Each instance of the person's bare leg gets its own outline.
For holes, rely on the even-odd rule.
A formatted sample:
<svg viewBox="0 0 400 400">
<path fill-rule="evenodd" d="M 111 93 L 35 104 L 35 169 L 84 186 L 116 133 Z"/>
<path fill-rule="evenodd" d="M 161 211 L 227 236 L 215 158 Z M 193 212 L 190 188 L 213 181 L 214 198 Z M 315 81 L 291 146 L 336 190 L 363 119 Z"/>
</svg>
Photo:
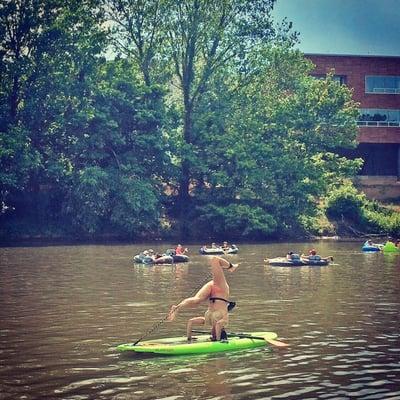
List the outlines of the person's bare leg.
<svg viewBox="0 0 400 400">
<path fill-rule="evenodd" d="M 228 319 L 226 318 L 218 320 L 215 324 L 215 336 L 217 341 L 220 341 L 221 339 L 221 333 L 224 328 L 228 325 Z"/>
<path fill-rule="evenodd" d="M 214 324 L 211 329 L 211 339 L 212 341 L 216 341 L 216 335 L 215 324 Z"/>
<path fill-rule="evenodd" d="M 226 281 L 225 276 L 223 270 L 225 269 L 231 272 L 233 272 L 238 268 L 238 264 L 232 264 L 228 261 L 221 257 L 214 256 L 211 260 L 210 264 L 214 282 L 220 283 L 222 284 L 226 284 Z"/>
<path fill-rule="evenodd" d="M 177 314 L 179 309 L 186 308 L 195 307 L 201 303 L 209 298 L 211 292 L 212 282 L 208 282 L 197 292 L 195 296 L 187 298 L 180 302 L 179 304 L 171 306 L 167 317 L 167 322 L 172 322 L 175 318 Z"/>
<path fill-rule="evenodd" d="M 196 317 L 189 319 L 189 320 L 187 324 L 187 337 L 188 341 L 191 341 L 192 339 L 192 326 L 195 325 L 204 325 L 205 323 L 205 318 L 203 317 Z"/>
</svg>

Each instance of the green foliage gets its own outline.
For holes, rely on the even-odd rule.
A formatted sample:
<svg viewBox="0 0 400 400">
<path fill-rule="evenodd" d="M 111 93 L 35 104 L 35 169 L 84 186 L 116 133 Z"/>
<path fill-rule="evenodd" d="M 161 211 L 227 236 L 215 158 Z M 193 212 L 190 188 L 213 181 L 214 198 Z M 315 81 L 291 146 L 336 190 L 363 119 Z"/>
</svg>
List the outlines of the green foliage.
<svg viewBox="0 0 400 400">
<path fill-rule="evenodd" d="M 77 177 L 77 181 L 74 185 L 75 190 L 70 195 L 70 199 L 66 211 L 70 215 L 73 226 L 77 233 L 84 234 L 93 234 L 103 232 L 112 232 L 122 235 L 136 236 L 152 230 L 157 231 L 157 225 L 160 209 L 158 194 L 151 182 L 144 179 L 134 178 L 114 170 L 105 170 L 98 167 L 88 167 L 81 171 Z"/>
<path fill-rule="evenodd" d="M 277 223 L 273 216 L 269 215 L 262 209 L 258 207 L 253 207 L 243 204 L 230 204 L 224 207 L 220 207 L 213 205 L 207 205 L 198 208 L 200 228 L 202 232 L 195 232 L 199 235 L 201 233 L 216 237 L 243 238 L 266 237 L 275 231 L 277 227 Z"/>
<path fill-rule="evenodd" d="M 135 179 L 125 176 L 120 180 L 115 198 L 113 200 L 113 206 L 110 219 L 113 224 L 118 228 L 119 232 L 125 232 L 134 233 L 137 235 L 143 235 L 143 233 L 155 232 L 159 231 L 158 224 L 162 209 L 160 202 L 159 194 L 151 181 L 140 179 Z"/>
<path fill-rule="evenodd" d="M 365 194 L 359 192 L 351 183 L 347 184 L 335 189 L 327 196 L 325 205 L 326 213 L 330 219 L 341 221 L 344 217 L 347 222 L 351 222 L 359 232 L 386 234 L 398 236 L 400 232 L 400 213 L 394 210 L 379 204 L 378 202 L 366 199 Z"/>
<path fill-rule="evenodd" d="M 39 161 L 37 156 L 38 155 L 31 151 L 31 147 L 25 131 L 17 127 L 12 127 L 6 132 L 0 132 L 0 175 L 1 201 L 5 202 L 7 195 L 10 191 L 24 188 L 27 182 L 27 171 L 35 167 Z M 2 210 L 0 209 L 0 215 Z"/>
<path fill-rule="evenodd" d="M 317 209 L 315 215 L 301 215 L 299 219 L 300 223 L 306 233 L 317 236 L 333 236 L 337 234 L 335 225 L 328 219 L 326 215 L 322 209 Z"/>
<path fill-rule="evenodd" d="M 248 56 L 252 73 L 246 75 L 247 83 L 238 87 L 235 83 L 220 79 L 215 81 L 215 91 L 204 97 L 200 116 L 196 118 L 195 129 L 203 131 L 204 140 L 198 139 L 202 149 L 196 154 L 198 169 L 196 195 L 201 204 L 213 204 L 216 208 L 225 207 L 234 201 L 242 206 L 261 210 L 266 215 L 272 216 L 278 223 L 268 224 L 268 229 L 244 229 L 249 236 L 260 237 L 275 235 L 292 235 L 302 230 L 304 218 L 311 217 L 317 213 L 319 198 L 327 193 L 332 186 L 355 174 L 361 165 L 360 160 L 348 160 L 335 154 L 335 148 L 354 146 L 356 142 L 357 129 L 355 124 L 356 106 L 351 99 L 351 92 L 330 79 L 319 81 L 308 76 L 310 66 L 300 53 L 283 46 L 267 46 Z M 248 224 L 254 223 L 249 217 Z M 211 214 L 209 224 L 213 223 Z"/>
<path fill-rule="evenodd" d="M 190 210 L 194 209 L 189 192 L 193 182 L 206 170 L 208 165 L 201 156 L 202 144 L 208 138 L 208 132 L 198 127 L 197 120 L 212 117 L 203 100 L 210 94 L 213 80 L 220 76 L 225 80 L 241 71 L 248 71 L 249 62 L 247 55 L 251 49 L 278 36 L 280 39 L 287 34 L 287 40 L 296 41 L 296 33 L 288 34 L 290 27 L 285 25 L 275 29 L 271 16 L 271 12 L 274 0 L 245 1 L 241 0 L 193 1 L 164 1 L 152 0 L 146 1 L 106 0 L 105 4 L 110 18 L 114 25 L 113 38 L 118 51 L 134 59 L 146 85 L 150 85 L 156 79 L 162 82 L 167 78 L 174 86 L 169 97 L 169 103 L 179 117 L 179 129 L 175 130 L 174 141 L 175 149 L 174 160 L 180 169 L 175 185 L 178 191 L 177 205 L 176 209 L 180 214 L 182 233 L 190 222 Z"/>
<path fill-rule="evenodd" d="M 96 232 L 101 225 L 102 220 L 107 216 L 110 193 L 110 184 L 107 173 L 98 167 L 87 167 L 78 174 L 76 183 L 74 186 L 73 198 L 68 211 L 72 213 L 72 220 L 75 226 L 79 228 L 81 232 L 92 234 Z"/>
<path fill-rule="evenodd" d="M 167 177 L 169 159 L 165 138 L 160 128 L 163 116 L 162 99 L 162 92 L 159 87 L 144 87 L 137 79 L 130 63 L 124 59 L 109 63 L 98 71 L 97 87 L 93 91 L 91 102 L 92 112 L 86 116 L 86 121 L 79 129 L 80 138 L 70 147 L 73 169 L 71 173 L 73 184 L 69 196 L 70 200 L 67 210 L 79 232 L 94 233 L 108 231 L 123 236 L 135 236 L 157 230 L 159 216 L 162 209 L 161 177 Z"/>
<path fill-rule="evenodd" d="M 107 0 L 67 1 L 54 0 L 29 2 L 5 0 L 0 6 L 0 147 L 1 223 L 5 233 L 25 229 L 33 234 L 74 234 L 79 236 L 113 234 L 123 237 L 153 236 L 162 232 L 163 226 L 177 228 L 172 221 L 179 216 L 181 225 L 197 237 L 212 236 L 259 238 L 296 234 L 319 218 L 322 230 L 330 229 L 319 208 L 320 199 L 327 195 L 328 213 L 355 217 L 360 223 L 396 232 L 397 226 L 388 214 L 369 205 L 353 190 L 340 185 L 357 173 L 362 160 L 348 160 L 336 154 L 337 147 L 355 147 L 357 105 L 351 100 L 351 91 L 331 79 L 317 80 L 309 76 L 311 66 L 300 52 L 291 49 L 297 37 L 287 22 L 278 27 L 271 18 L 272 0 L 165 1 Z M 112 42 L 119 55 L 113 60 L 102 57 Z"/>
<path fill-rule="evenodd" d="M 5 3 L 0 9 L 0 19 L 16 27 L 8 31 L 20 35 L 17 42 L 26 47 L 20 54 L 12 37 L 5 35 L 2 44 L 2 70 L 0 116 L 3 130 L 0 143 L 1 188 L 3 216 L 2 223 L 9 226 L 20 220 L 42 225 L 35 232 L 44 234 L 58 221 L 63 223 L 65 233 L 74 232 L 79 235 L 109 233 L 125 236 L 134 236 L 157 228 L 159 215 L 162 210 L 162 182 L 167 179 L 170 171 L 166 136 L 162 129 L 164 114 L 162 89 L 159 85 L 143 86 L 137 76 L 137 70 L 130 60 L 107 61 L 99 55 L 107 44 L 103 24 L 102 10 L 93 1 L 60 3 L 56 1 L 27 3 L 25 9 L 21 1 Z"/>
<path fill-rule="evenodd" d="M 378 211 L 374 210 L 374 206 L 368 206 L 364 207 L 363 212 L 363 218 L 364 226 L 371 231 L 375 231 L 396 237 L 400 237 L 400 213 L 397 211 L 386 209 L 382 209 L 382 208 Z"/>
<path fill-rule="evenodd" d="M 357 222 L 359 221 L 362 215 L 362 206 L 366 203 L 366 199 L 365 195 L 357 191 L 352 184 L 347 184 L 337 189 L 332 191 L 328 196 L 326 202 L 326 210 L 328 217 L 339 219 L 343 216 L 348 219 Z"/>
</svg>

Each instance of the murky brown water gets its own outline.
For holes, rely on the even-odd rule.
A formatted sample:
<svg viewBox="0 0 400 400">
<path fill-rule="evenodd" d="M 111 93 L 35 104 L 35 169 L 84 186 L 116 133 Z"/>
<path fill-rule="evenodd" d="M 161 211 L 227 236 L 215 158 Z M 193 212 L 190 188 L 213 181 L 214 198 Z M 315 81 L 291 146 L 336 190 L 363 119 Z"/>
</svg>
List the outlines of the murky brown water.
<svg viewBox="0 0 400 400">
<path fill-rule="evenodd" d="M 282 268 L 264 265 L 263 258 L 284 255 L 288 250 L 305 251 L 311 246 L 307 243 L 259 245 L 241 245 L 239 254 L 230 258 L 242 264 L 236 272 L 228 275 L 232 297 L 239 303 L 231 316 L 231 331 L 272 330 L 292 346 L 285 350 L 263 348 L 245 351 L 199 356 L 163 357 L 123 356 L 114 351 L 117 344 L 134 341 L 166 315 L 169 305 L 191 294 L 208 274 L 207 257 L 196 254 L 200 246 L 190 246 L 191 261 L 186 264 L 150 267 L 134 265 L 130 260 L 143 246 L 77 246 L 0 248 L 0 399 L 271 399 L 400 399 L 400 255 L 362 254 L 361 243 L 320 242 L 312 244 L 324 255 L 334 255 L 335 263 L 327 267 Z M 151 338 L 184 334 L 186 317 L 203 313 L 204 307 L 196 311 L 183 313 L 173 324 L 164 324 Z M 169 245 L 151 246 L 156 249 L 167 249 Z"/>
</svg>

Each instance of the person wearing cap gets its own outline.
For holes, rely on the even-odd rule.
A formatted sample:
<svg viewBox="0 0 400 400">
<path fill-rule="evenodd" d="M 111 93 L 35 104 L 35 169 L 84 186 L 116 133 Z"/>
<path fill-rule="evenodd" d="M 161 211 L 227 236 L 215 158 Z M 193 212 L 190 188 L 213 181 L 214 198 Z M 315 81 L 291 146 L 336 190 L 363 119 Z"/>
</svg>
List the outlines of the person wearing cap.
<svg viewBox="0 0 400 400">
<path fill-rule="evenodd" d="M 239 264 L 233 264 L 221 257 L 213 256 L 210 262 L 212 276 L 212 280 L 208 282 L 192 297 L 186 298 L 176 305 L 172 305 L 168 314 L 167 321 L 171 322 L 175 319 L 178 312 L 185 308 L 195 307 L 204 302 L 208 301 L 208 307 L 204 315 L 188 319 L 186 332 L 188 341 L 192 340 L 192 329 L 193 325 L 209 325 L 211 328 L 211 337 L 213 341 L 226 340 L 227 336 L 225 330 L 228 324 L 229 320 L 228 312 L 235 306 L 235 303 L 228 300 L 229 299 L 230 289 L 225 277 L 224 270 L 228 270 L 230 272 L 234 272 L 237 268 Z"/>
</svg>

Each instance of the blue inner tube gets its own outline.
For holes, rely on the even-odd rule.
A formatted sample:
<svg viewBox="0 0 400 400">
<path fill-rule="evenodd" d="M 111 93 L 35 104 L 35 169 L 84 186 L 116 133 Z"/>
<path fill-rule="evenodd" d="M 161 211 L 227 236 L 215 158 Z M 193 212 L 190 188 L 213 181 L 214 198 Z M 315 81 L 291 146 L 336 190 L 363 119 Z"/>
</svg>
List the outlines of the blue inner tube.
<svg viewBox="0 0 400 400">
<path fill-rule="evenodd" d="M 369 252 L 376 252 L 380 251 L 380 248 L 375 246 L 363 246 L 362 249 L 362 251 Z"/>
</svg>

